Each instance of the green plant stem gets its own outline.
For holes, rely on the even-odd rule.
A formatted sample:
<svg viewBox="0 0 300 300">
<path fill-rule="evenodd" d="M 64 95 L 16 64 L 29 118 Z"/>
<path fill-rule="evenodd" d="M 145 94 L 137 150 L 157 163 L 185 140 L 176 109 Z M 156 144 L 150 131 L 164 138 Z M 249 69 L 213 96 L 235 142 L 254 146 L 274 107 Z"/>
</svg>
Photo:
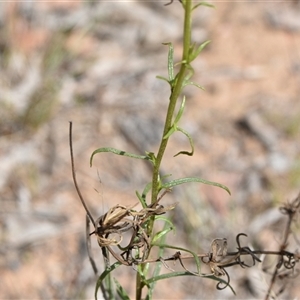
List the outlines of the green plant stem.
<svg viewBox="0 0 300 300">
<path fill-rule="evenodd" d="M 137 272 L 136 279 L 136 300 L 138 300 L 142 299 L 142 293 L 143 285 L 141 277 L 139 272 Z"/>
<path fill-rule="evenodd" d="M 173 117 L 177 101 L 179 97 L 182 90 L 185 77 L 187 69 L 187 64 L 189 61 L 189 51 L 191 43 L 191 26 L 192 0 L 186 0 L 184 6 L 185 10 L 184 23 L 184 27 L 183 40 L 184 44 L 182 58 L 182 63 L 178 74 L 176 83 L 171 92 L 169 105 L 168 108 L 165 123 L 163 134 L 161 142 L 156 158 L 156 160 L 153 171 L 152 184 L 152 194 L 151 203 L 155 203 L 157 199 L 160 187 L 160 180 L 159 176 L 161 163 L 168 143 L 169 138 L 164 138 L 170 129 L 172 125 Z M 148 234 L 151 235 L 153 227 L 154 217 L 148 227 Z"/>
<path fill-rule="evenodd" d="M 183 48 L 182 61 L 181 66 L 174 85 L 171 89 L 171 94 L 169 100 L 169 104 L 166 116 L 164 129 L 161 141 L 158 152 L 156 158 L 153 170 L 152 183 L 152 192 L 151 203 L 156 203 L 160 189 L 160 168 L 161 164 L 168 142 L 169 138 L 164 138 L 170 129 L 171 128 L 176 104 L 182 90 L 186 74 L 187 69 L 187 65 L 189 62 L 189 51 L 191 44 L 191 28 L 192 20 L 191 16 L 192 12 L 192 0 L 183 0 L 183 6 L 185 10 L 184 20 L 183 41 Z M 143 285 L 141 277 L 139 273 L 137 273 L 136 282 L 136 299 L 138 300 L 142 299 L 142 293 Z M 154 221 L 154 217 L 152 217 L 149 222 L 147 230 L 148 237 L 152 235 Z M 141 268 L 143 271 L 146 265 L 142 265 Z"/>
</svg>

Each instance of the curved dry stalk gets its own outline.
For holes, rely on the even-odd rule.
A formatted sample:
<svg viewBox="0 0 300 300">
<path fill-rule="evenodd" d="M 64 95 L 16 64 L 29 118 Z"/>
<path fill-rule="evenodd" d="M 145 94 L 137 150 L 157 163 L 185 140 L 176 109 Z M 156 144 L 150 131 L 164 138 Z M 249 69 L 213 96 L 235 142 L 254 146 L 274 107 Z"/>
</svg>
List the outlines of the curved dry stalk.
<svg viewBox="0 0 300 300">
<path fill-rule="evenodd" d="M 275 284 L 276 279 L 279 275 L 279 269 L 282 265 L 283 264 L 285 268 L 289 269 L 293 269 L 296 262 L 297 261 L 294 261 L 295 256 L 294 254 L 288 255 L 288 262 L 284 262 L 283 259 L 284 254 L 286 255 L 285 250 L 288 243 L 288 239 L 291 232 L 291 226 L 295 216 L 299 211 L 300 205 L 300 192 L 297 197 L 290 203 L 289 202 L 280 208 L 281 213 L 288 216 L 288 220 L 284 230 L 283 239 L 283 240 L 280 247 L 280 252 L 284 253 L 278 258 L 278 262 L 272 276 L 268 290 L 265 297 L 265 300 L 269 299 L 271 295 L 273 287 Z"/>
<path fill-rule="evenodd" d="M 95 223 L 94 219 L 91 214 L 80 191 L 78 184 L 77 185 L 76 174 L 75 169 L 73 152 L 72 137 L 72 123 L 70 120 L 69 131 L 69 139 L 70 153 L 71 159 L 72 175 L 74 184 L 78 195 L 85 210 L 87 214 L 94 226 L 95 228 Z"/>
<path fill-rule="evenodd" d="M 94 260 L 92 254 L 91 248 L 90 231 L 90 219 L 86 214 L 86 240 L 87 250 L 90 262 L 92 266 L 94 273 L 96 274 L 98 273 L 98 269 L 97 268 Z"/>
<path fill-rule="evenodd" d="M 105 247 L 113 245 L 118 245 L 122 242 L 123 238 L 123 237 L 120 231 L 118 230 L 112 230 L 108 233 L 111 234 L 116 234 L 118 237 L 118 239 L 112 238 L 104 237 L 100 235 L 96 234 L 98 243 L 100 247 Z"/>
</svg>

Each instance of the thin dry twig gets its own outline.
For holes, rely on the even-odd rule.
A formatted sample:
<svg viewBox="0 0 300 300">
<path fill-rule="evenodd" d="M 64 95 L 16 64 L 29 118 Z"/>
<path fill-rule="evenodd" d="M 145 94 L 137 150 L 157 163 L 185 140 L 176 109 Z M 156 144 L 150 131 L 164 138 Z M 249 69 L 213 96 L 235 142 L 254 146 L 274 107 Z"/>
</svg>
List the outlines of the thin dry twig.
<svg viewBox="0 0 300 300">
<path fill-rule="evenodd" d="M 71 164 L 73 181 L 78 195 L 83 206 L 86 212 L 86 236 L 87 250 L 90 262 L 92 266 L 94 272 L 96 275 L 98 271 L 94 260 L 92 256 L 91 249 L 90 241 L 89 226 L 90 220 L 93 224 L 95 228 L 95 223 L 94 219 L 91 214 L 80 191 L 76 178 L 75 166 L 74 162 L 72 138 L 72 123 L 70 120 L 69 129 L 69 144 L 70 148 Z M 105 288 L 102 282 L 101 282 L 100 286 L 104 299 L 107 300 L 109 299 Z"/>
<path fill-rule="evenodd" d="M 69 129 L 69 139 L 70 153 L 71 159 L 72 175 L 74 183 L 77 193 L 84 208 L 87 214 L 94 226 L 95 228 L 95 223 L 94 219 L 91 214 L 88 208 L 80 191 L 78 184 L 77 185 L 76 174 L 75 169 L 73 152 L 72 137 L 72 123 L 70 120 Z"/>
<path fill-rule="evenodd" d="M 280 253 L 283 254 L 278 257 L 278 261 L 273 273 L 268 290 L 265 297 L 265 300 L 268 300 L 270 297 L 277 278 L 280 277 L 279 270 L 283 264 L 286 269 L 293 269 L 296 262 L 294 254 L 289 253 L 285 250 L 288 244 L 288 239 L 291 232 L 291 225 L 297 212 L 299 212 L 300 202 L 300 192 L 295 200 L 290 203 L 288 202 L 280 208 L 280 211 L 288 217 L 288 220 L 286 224 L 281 245 L 280 246 Z M 281 294 L 283 291 L 282 287 L 277 294 Z M 287 256 L 287 260 L 288 261 L 284 260 L 285 254 Z"/>
</svg>

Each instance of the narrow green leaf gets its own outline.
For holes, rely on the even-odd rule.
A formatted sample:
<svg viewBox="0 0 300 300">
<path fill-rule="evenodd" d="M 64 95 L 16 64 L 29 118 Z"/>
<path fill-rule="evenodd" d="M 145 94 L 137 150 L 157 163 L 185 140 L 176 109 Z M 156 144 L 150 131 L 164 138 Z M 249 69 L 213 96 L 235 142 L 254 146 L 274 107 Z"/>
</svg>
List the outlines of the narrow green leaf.
<svg viewBox="0 0 300 300">
<path fill-rule="evenodd" d="M 177 131 L 179 131 L 183 133 L 185 135 L 186 135 L 189 140 L 190 145 L 192 149 L 191 152 L 185 151 L 181 151 L 179 152 L 175 155 L 173 156 L 175 157 L 181 154 L 186 154 L 184 155 L 192 156 L 194 153 L 194 144 L 192 138 L 186 131 L 179 127 L 177 127 Z"/>
<path fill-rule="evenodd" d="M 107 267 L 99 277 L 96 284 L 95 293 L 95 300 L 97 300 L 97 294 L 99 289 L 101 285 L 101 284 L 108 274 L 114 270 L 121 265 L 123 265 L 119 262 L 116 262 L 108 268 Z"/>
<path fill-rule="evenodd" d="M 187 178 L 182 178 L 174 180 L 171 181 L 163 184 L 162 187 L 163 188 L 171 188 L 178 185 L 185 183 L 192 182 L 196 182 L 205 184 L 219 187 L 227 191 L 230 196 L 231 194 L 229 188 L 222 184 L 216 182 L 210 181 L 196 177 L 185 177 Z"/>
<path fill-rule="evenodd" d="M 198 257 L 197 254 L 187 249 L 170 245 L 159 243 L 153 243 L 153 246 L 157 246 L 161 248 L 166 248 L 179 250 L 187 252 L 191 254 L 192 254 L 195 259 L 197 267 L 197 273 L 190 272 L 186 271 L 180 272 L 175 272 L 154 276 L 146 281 L 148 282 L 146 283 L 150 284 L 157 281 L 164 279 L 176 277 L 181 276 L 197 276 L 205 278 L 209 278 L 223 283 L 227 286 L 229 286 L 233 293 L 236 294 L 233 288 L 224 280 L 219 277 L 209 274 L 204 274 L 200 273 L 200 262 Z"/>
<path fill-rule="evenodd" d="M 116 278 L 113 278 L 117 288 L 117 292 L 120 298 L 120 299 L 125 300 L 130 300 L 130 298 L 126 291 L 125 290 L 120 284 L 117 280 Z"/>
<path fill-rule="evenodd" d="M 166 139 L 170 137 L 176 130 L 176 128 L 174 127 L 174 123 L 167 133 L 163 138 L 164 139 Z"/>
<path fill-rule="evenodd" d="M 146 197 L 149 191 L 151 191 L 152 187 L 152 182 L 151 182 L 147 184 L 144 189 L 142 194 L 142 198 L 146 200 L 145 201 L 146 206 L 144 208 L 148 207 L 147 206 L 146 199 Z"/>
<path fill-rule="evenodd" d="M 196 44 L 194 41 L 191 45 L 190 43 L 189 52 L 189 53 L 193 52 L 194 48 L 195 50 Z"/>
<path fill-rule="evenodd" d="M 174 224 L 169 218 L 159 215 L 160 216 L 155 216 L 155 220 L 160 220 L 165 222 L 165 227 L 168 223 L 169 225 L 172 229 L 174 232 L 175 234 L 176 228 Z"/>
<path fill-rule="evenodd" d="M 148 289 L 149 288 L 149 284 L 146 279 L 146 275 L 149 269 L 149 263 L 148 263 L 144 266 L 144 270 L 142 267 L 142 264 L 139 264 L 137 267 L 137 271 L 140 275 L 143 285 L 147 285 Z"/>
<path fill-rule="evenodd" d="M 173 123 L 173 124 L 167 133 L 163 138 L 164 139 L 165 139 L 169 138 L 172 134 L 178 130 L 177 127 L 177 125 L 181 118 L 184 111 L 185 105 L 185 96 L 184 96 L 178 112 Z"/>
<path fill-rule="evenodd" d="M 169 46 L 168 59 L 168 68 L 169 82 L 173 81 L 175 77 L 174 76 L 174 59 L 173 61 L 174 53 L 174 49 L 172 43 L 168 42 L 170 43 L 163 43 L 163 45 L 167 45 Z"/>
<path fill-rule="evenodd" d="M 188 71 L 187 76 L 186 74 L 185 79 L 183 84 L 185 87 L 185 82 L 189 82 L 190 78 L 192 78 L 192 76 L 193 76 L 195 72 L 193 67 L 188 63 L 187 62 L 186 67 Z"/>
<path fill-rule="evenodd" d="M 138 191 L 136 191 L 136 195 L 138 198 L 143 208 L 146 208 L 147 206 L 146 202 L 142 195 L 140 195 Z"/>
<path fill-rule="evenodd" d="M 216 8 L 215 7 L 213 4 L 206 2 L 199 2 L 201 3 L 197 3 L 196 5 L 193 5 L 195 6 L 191 9 L 194 10 L 198 7 L 200 6 L 204 6 L 212 8 Z"/>
<path fill-rule="evenodd" d="M 183 99 L 178 112 L 175 118 L 174 123 L 177 127 L 177 125 L 181 118 L 184 111 L 185 105 L 185 101 L 186 99 L 184 95 L 183 98 Z"/>
<path fill-rule="evenodd" d="M 151 189 L 152 187 L 152 182 L 151 182 L 147 184 L 144 189 L 142 195 L 143 198 L 146 199 L 146 196 Z"/>
<path fill-rule="evenodd" d="M 152 297 L 156 282 L 155 281 L 151 283 L 147 293 L 146 300 L 148 299 L 148 300 L 152 299 Z M 159 263 L 155 264 L 154 272 L 153 273 L 153 277 L 154 277 L 158 276 L 161 270 L 162 264 L 160 261 Z M 164 248 L 159 248 L 158 255 L 158 257 L 163 257 L 164 253 Z M 164 235 L 161 239 L 161 243 L 165 243 L 166 237 L 168 236 Z M 165 222 L 163 229 L 163 230 L 167 228 L 168 224 L 168 222 Z M 157 220 L 159 217 L 161 216 L 157 216 Z M 164 218 L 166 217 L 161 217 Z M 172 225 L 172 222 L 171 223 Z"/>
<path fill-rule="evenodd" d="M 188 62 L 185 60 L 181 60 L 183 61 L 180 61 L 174 64 L 176 65 L 173 66 L 177 66 L 182 64 L 186 64 Z"/>
<path fill-rule="evenodd" d="M 181 272 L 176 272 L 168 273 L 156 276 L 149 279 L 147 281 L 150 285 L 152 282 L 156 282 L 160 280 L 172 278 L 180 276 L 197 276 L 186 271 L 179 271 Z"/>
<path fill-rule="evenodd" d="M 165 235 L 169 232 L 173 230 L 173 228 L 171 227 L 169 227 L 165 229 L 156 233 L 153 238 L 152 241 L 154 243 L 159 240 Z"/>
<path fill-rule="evenodd" d="M 156 163 L 156 158 L 154 153 L 152 152 L 145 151 L 147 158 L 148 156 L 148 160 L 150 160 L 153 164 L 154 166 Z"/>
<path fill-rule="evenodd" d="M 172 278 L 180 276 L 198 276 L 196 275 L 186 271 L 180 271 L 178 272 L 173 272 L 159 275 L 151 278 L 146 281 L 150 284 L 153 282 L 156 282 L 160 280 Z M 212 275 L 211 277 L 213 277 Z M 210 278 L 209 276 L 208 278 Z"/>
<path fill-rule="evenodd" d="M 113 148 L 109 147 L 105 147 L 103 148 L 99 148 L 92 153 L 90 160 L 90 166 L 92 166 L 92 164 L 93 158 L 95 154 L 100 153 L 107 152 L 115 154 L 129 157 L 137 159 L 150 160 L 149 156 L 138 155 L 127 152 Z"/>
<path fill-rule="evenodd" d="M 204 87 L 199 85 L 199 84 L 196 83 L 191 81 L 188 81 L 184 83 L 184 86 L 191 85 L 195 86 L 201 89 L 201 90 L 205 90 L 205 88 Z"/>
<path fill-rule="evenodd" d="M 175 246 L 166 244 L 158 243 L 153 243 L 152 246 L 157 246 L 159 247 L 173 249 L 183 251 L 189 253 L 194 257 L 196 264 L 197 268 L 197 272 L 200 273 L 200 262 L 198 257 L 196 253 L 192 251 L 185 248 Z"/>
<path fill-rule="evenodd" d="M 160 280 L 172 278 L 182 276 L 197 276 L 196 274 L 190 273 L 186 271 L 183 271 L 179 272 L 175 272 L 163 274 L 153 277 L 147 280 L 147 281 L 150 285 L 151 283 L 156 282 Z M 226 281 L 221 278 L 213 276 L 214 275 L 204 275 L 204 274 L 200 277 L 204 278 L 208 278 L 216 281 L 221 282 L 226 285 L 228 284 Z M 234 295 L 236 295 L 235 291 L 234 290 L 231 285 L 228 285 L 229 289 L 230 288 Z"/>
<path fill-rule="evenodd" d="M 166 78 L 162 76 L 158 75 L 155 77 L 158 79 L 160 79 L 167 82 L 171 85 L 169 80 Z"/>
<path fill-rule="evenodd" d="M 212 41 L 206 41 L 200 45 L 197 49 L 193 49 L 192 53 L 190 53 L 189 58 L 189 63 L 193 61 L 200 53 L 205 47 L 205 46 L 211 42 Z"/>
</svg>

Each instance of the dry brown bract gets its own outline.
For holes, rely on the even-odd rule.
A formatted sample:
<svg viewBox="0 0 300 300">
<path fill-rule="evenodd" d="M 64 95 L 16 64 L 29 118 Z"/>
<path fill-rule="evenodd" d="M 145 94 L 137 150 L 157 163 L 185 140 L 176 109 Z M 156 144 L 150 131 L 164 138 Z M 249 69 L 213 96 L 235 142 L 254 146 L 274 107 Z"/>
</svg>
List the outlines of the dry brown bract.
<svg viewBox="0 0 300 300">
<path fill-rule="evenodd" d="M 130 230 L 133 226 L 133 220 L 126 218 L 130 215 L 130 211 L 133 207 L 137 205 L 137 204 L 129 206 L 123 206 L 119 204 L 109 209 L 107 213 L 97 219 L 95 223 L 95 231 L 89 235 L 95 234 L 97 236 L 97 240 L 100 247 L 104 247 L 114 245 L 118 245 L 123 241 L 122 232 Z M 111 234 L 117 234 L 117 240 L 115 237 L 109 238 Z"/>
</svg>

